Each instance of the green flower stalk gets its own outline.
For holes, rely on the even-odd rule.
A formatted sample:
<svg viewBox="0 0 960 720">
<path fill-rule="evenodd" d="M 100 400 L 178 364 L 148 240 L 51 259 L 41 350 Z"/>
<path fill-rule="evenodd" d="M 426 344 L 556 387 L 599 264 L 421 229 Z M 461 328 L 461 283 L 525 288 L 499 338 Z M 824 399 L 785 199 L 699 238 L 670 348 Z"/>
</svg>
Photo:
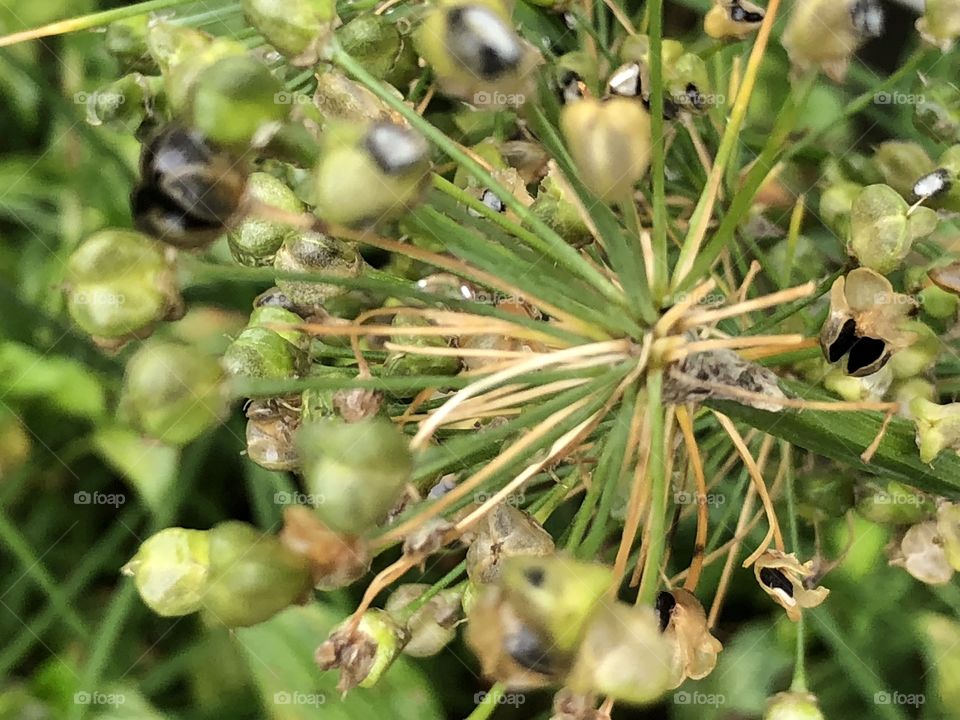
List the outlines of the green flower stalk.
<svg viewBox="0 0 960 720">
<path fill-rule="evenodd" d="M 309 68 L 327 56 L 334 26 L 337 21 L 336 4 L 331 0 L 243 0 L 243 11 L 249 23 L 254 26 L 275 49 L 288 58 L 291 64 Z"/>
<path fill-rule="evenodd" d="M 180 317 L 183 307 L 175 282 L 175 274 L 158 245 L 145 235 L 127 230 L 103 230 L 89 237 L 73 252 L 68 261 L 66 279 L 67 309 L 75 323 L 99 344 L 111 348 L 120 347 L 132 338 L 149 336 L 158 321 Z"/>
<path fill-rule="evenodd" d="M 921 460 L 926 463 L 931 463 L 943 450 L 950 449 L 960 452 L 960 403 L 954 403 L 939 405 L 917 397 L 911 404 L 910 408 L 916 427 L 916 440 Z"/>
<path fill-rule="evenodd" d="M 308 357 L 305 352 L 273 330 L 262 327 L 248 327 L 240 333 L 228 348 L 223 357 L 223 366 L 229 376 L 239 378 L 252 378 L 279 379 L 299 377 L 308 369 Z"/>
<path fill-rule="evenodd" d="M 810 693 L 802 692 L 784 692 L 774 696 L 769 700 L 763 716 L 763 720 L 824 720 L 824 716 L 820 710 L 816 697 Z"/>
<path fill-rule="evenodd" d="M 216 358 L 201 353 L 189 346 L 155 341 L 143 346 L 128 360 L 120 402 L 120 414 L 147 435 L 174 445 L 187 444 L 221 422 L 225 416 L 229 406 L 223 383 L 224 372 Z"/>
<path fill-rule="evenodd" d="M 332 631 L 328 639 L 316 651 L 316 661 L 322 670 L 340 669 L 338 688 L 343 693 L 355 687 L 373 687 L 399 655 L 407 639 L 406 631 L 383 610 L 373 609 L 364 612 L 354 630 L 351 617 Z"/>
<path fill-rule="evenodd" d="M 231 253 L 237 262 L 248 267 L 269 266 L 273 264 L 276 253 L 287 239 L 294 237 L 297 231 L 288 225 L 258 218 L 248 218 L 230 231 L 227 236 Z M 292 214 L 303 213 L 303 205 L 294 192 L 282 181 L 270 174 L 263 172 L 254 172 L 248 178 L 246 188 L 246 196 L 254 202 Z"/>
<path fill-rule="evenodd" d="M 318 514 L 325 524 L 337 531 L 361 535 L 376 527 L 401 498 L 413 468 L 413 459 L 406 439 L 393 423 L 384 418 L 370 418 L 354 423 L 333 419 L 303 422 L 297 436 L 297 444 L 302 460 L 302 469 L 306 489 L 315 498 Z"/>
<path fill-rule="evenodd" d="M 886 185 L 878 184 L 863 188 L 852 204 L 850 215 L 850 230 L 848 238 L 848 250 L 862 265 L 882 274 L 888 273 L 899 267 L 910 251 L 915 241 L 929 235 L 936 229 L 938 218 L 934 211 L 924 207 L 911 208 L 898 192 Z"/>
</svg>

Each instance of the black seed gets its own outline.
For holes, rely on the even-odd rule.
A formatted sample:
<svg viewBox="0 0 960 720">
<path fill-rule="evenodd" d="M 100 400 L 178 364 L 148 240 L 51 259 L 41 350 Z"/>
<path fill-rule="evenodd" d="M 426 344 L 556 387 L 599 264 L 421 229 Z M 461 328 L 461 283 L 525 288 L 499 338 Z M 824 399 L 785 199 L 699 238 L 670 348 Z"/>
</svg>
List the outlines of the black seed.
<svg viewBox="0 0 960 720">
<path fill-rule="evenodd" d="M 791 597 L 793 597 L 793 586 L 783 573 L 779 569 L 771 568 L 762 568 L 760 571 L 760 579 L 763 584 L 772 589 L 777 589 L 781 590 Z"/>
<path fill-rule="evenodd" d="M 858 339 L 856 332 L 856 322 L 852 318 L 845 321 L 835 341 L 829 346 L 827 355 L 829 362 L 833 363 L 837 361 L 850 351 Z"/>
<path fill-rule="evenodd" d="M 857 0 L 851 9 L 851 19 L 855 29 L 863 36 L 869 38 L 875 38 L 883 35 L 884 17 L 884 12 L 881 6 L 874 0 Z"/>
<path fill-rule="evenodd" d="M 582 79 L 579 75 L 572 71 L 565 71 L 558 81 L 558 98 L 562 106 L 583 98 Z"/>
<path fill-rule="evenodd" d="M 659 621 L 659 627 L 661 632 L 665 631 L 669 623 L 671 614 L 676 605 L 676 601 L 674 597 L 670 592 L 662 591 L 657 595 L 655 608 Z"/>
<path fill-rule="evenodd" d="M 422 137 L 410 130 L 389 122 L 379 122 L 372 127 L 365 137 L 365 147 L 383 172 L 391 175 L 400 174 L 414 167 L 423 160 L 428 148 Z"/>
<path fill-rule="evenodd" d="M 529 568 L 524 571 L 524 575 L 528 582 L 534 587 L 542 587 L 545 578 L 545 574 L 542 568 L 535 568 Z"/>
<path fill-rule="evenodd" d="M 448 24 L 446 43 L 448 51 L 458 59 L 465 67 L 485 80 L 493 80 L 517 68 L 522 60 L 522 48 L 502 19 L 491 10 L 481 6 L 454 7 L 448 14 Z"/>
<path fill-rule="evenodd" d="M 505 637 L 504 645 L 508 655 L 522 667 L 532 671 L 544 674 L 550 674 L 552 670 L 552 665 L 540 637 L 529 628 L 525 626 L 516 632 Z"/>
<path fill-rule="evenodd" d="M 695 84 L 691 83 L 686 86 L 686 99 L 688 103 L 698 110 L 703 108 L 707 102 Z"/>
<path fill-rule="evenodd" d="M 764 17 L 764 13 L 758 12 L 747 11 L 738 3 L 733 3 L 730 7 L 730 17 L 732 21 L 744 23 L 758 23 L 763 21 Z"/>
<path fill-rule="evenodd" d="M 879 362 L 886 352 L 886 344 L 883 340 L 869 337 L 862 337 L 856 341 L 850 351 L 847 363 L 848 374 L 853 375 Z M 870 371 L 874 372 L 882 367 L 885 361 Z"/>
</svg>

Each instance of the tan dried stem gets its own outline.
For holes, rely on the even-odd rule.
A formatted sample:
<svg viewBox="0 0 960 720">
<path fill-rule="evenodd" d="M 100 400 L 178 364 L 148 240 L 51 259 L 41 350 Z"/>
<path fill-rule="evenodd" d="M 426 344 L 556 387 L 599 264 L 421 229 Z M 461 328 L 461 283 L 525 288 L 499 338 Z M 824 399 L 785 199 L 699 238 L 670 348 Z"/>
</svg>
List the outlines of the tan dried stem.
<svg viewBox="0 0 960 720">
<path fill-rule="evenodd" d="M 690 565 L 690 571 L 683 588 L 691 592 L 696 589 L 703 566 L 708 529 L 708 512 L 706 483 L 701 456 L 694 432 L 693 424 L 687 408 L 683 406 L 676 406 L 676 413 L 677 421 L 682 433 L 687 453 L 689 464 L 692 470 L 697 490 L 697 526 L 695 540 L 694 552 Z"/>
</svg>

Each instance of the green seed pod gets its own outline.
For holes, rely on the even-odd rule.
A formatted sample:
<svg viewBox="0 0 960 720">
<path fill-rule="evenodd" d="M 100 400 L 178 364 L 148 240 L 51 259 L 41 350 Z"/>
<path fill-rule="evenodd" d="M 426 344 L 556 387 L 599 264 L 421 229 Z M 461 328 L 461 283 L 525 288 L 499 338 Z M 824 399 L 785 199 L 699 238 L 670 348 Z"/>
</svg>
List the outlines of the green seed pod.
<svg viewBox="0 0 960 720">
<path fill-rule="evenodd" d="M 862 265 L 882 274 L 888 273 L 899 267 L 910 251 L 914 241 L 932 233 L 938 222 L 937 214 L 928 208 L 918 207 L 911 212 L 905 200 L 889 186 L 879 184 L 865 187 L 857 196 L 851 209 L 848 242 L 848 250 Z"/>
<path fill-rule="evenodd" d="M 918 300 L 924 314 L 934 319 L 949 320 L 956 316 L 960 298 L 955 294 L 946 291 L 935 285 L 929 285 L 921 290 L 917 295 Z"/>
<path fill-rule="evenodd" d="M 835 471 L 819 471 L 802 479 L 797 485 L 800 515 L 812 522 L 820 522 L 829 518 L 841 518 L 855 503 L 854 485 L 850 477 Z"/>
<path fill-rule="evenodd" d="M 358 277 L 368 268 L 354 246 L 340 240 L 315 232 L 306 232 L 287 238 L 276 254 L 274 261 L 274 270 L 295 273 L 314 273 L 345 277 Z M 317 311 L 333 298 L 343 295 L 347 290 L 342 286 L 308 281 L 277 279 L 277 286 L 305 316 Z"/>
<path fill-rule="evenodd" d="M 383 367 L 385 377 L 415 377 L 419 375 L 453 375 L 461 370 L 460 358 L 453 356 L 421 355 L 415 352 L 395 351 L 390 353 Z M 414 335 L 399 334 L 391 336 L 392 343 L 428 348 L 448 347 L 451 339 L 438 336 Z M 432 325 L 430 321 L 420 316 L 398 313 L 393 317 L 392 324 L 397 327 L 409 326 L 424 327 Z M 420 390 L 411 389 L 412 394 Z"/>
<path fill-rule="evenodd" d="M 924 378 L 912 377 L 894 385 L 891 394 L 891 398 L 900 405 L 900 415 L 909 419 L 912 417 L 909 412 L 909 408 L 914 399 L 921 398 L 933 403 L 936 396 L 936 390 L 933 384 Z"/>
<path fill-rule="evenodd" d="M 643 705 L 653 702 L 674 686 L 671 676 L 673 649 L 664 635 L 660 632 L 657 617 L 651 608 L 616 602 L 600 604 L 588 622 L 577 652 L 575 662 L 565 682 L 566 687 L 576 693 L 605 695 L 625 703 Z"/>
<path fill-rule="evenodd" d="M 418 30 L 415 42 L 421 56 L 432 68 L 444 92 L 470 101 L 484 108 L 523 104 L 530 93 L 533 71 L 539 60 L 539 54 L 517 35 L 513 27 L 508 8 L 497 0 L 444 0 L 429 13 Z"/>
<path fill-rule="evenodd" d="M 251 461 L 269 470 L 278 471 L 293 471 L 299 468 L 299 458 L 294 441 L 294 436 L 300 420 L 299 408 L 282 399 L 276 400 L 253 400 L 246 408 L 247 423 L 246 430 L 246 454 Z"/>
<path fill-rule="evenodd" d="M 157 614 L 166 617 L 187 615 L 200 609 L 209 583 L 210 559 L 210 532 L 173 527 L 162 530 L 144 541 L 135 556 L 123 567 L 123 574 L 133 577 L 136 588 L 144 603 Z"/>
<path fill-rule="evenodd" d="M 227 374 L 233 377 L 248 378 L 282 379 L 298 377 L 306 371 L 309 361 L 305 352 L 285 339 L 277 332 L 261 327 L 248 327 L 231 343 L 224 355 L 222 361 Z"/>
<path fill-rule="evenodd" d="M 907 525 L 922 522 L 934 516 L 936 508 L 933 498 L 909 486 L 894 481 L 890 481 L 883 485 L 871 482 L 857 488 L 857 512 L 871 522 L 886 525 Z"/>
<path fill-rule="evenodd" d="M 407 121 L 388 106 L 368 89 L 337 71 L 330 69 L 317 76 L 317 86 L 313 99 L 315 105 L 325 120 L 364 124 L 373 121 L 390 121 L 398 125 L 408 127 Z M 402 95 L 392 86 L 386 86 L 397 98 L 402 99 Z"/>
<path fill-rule="evenodd" d="M 304 67 L 314 66 L 320 59 L 327 57 L 334 25 L 337 21 L 335 1 L 331 0 L 243 0 L 242 5 L 247 21 L 255 27 L 273 47 L 289 59 L 292 64 Z"/>
<path fill-rule="evenodd" d="M 711 93 L 711 84 L 706 64 L 703 59 L 694 53 L 684 52 L 672 64 L 667 70 L 667 75 L 665 79 L 665 86 L 670 97 L 675 104 L 689 112 L 698 112 L 704 110 L 708 104 L 708 97 Z"/>
<path fill-rule="evenodd" d="M 105 124 L 120 132 L 134 133 L 146 118 L 154 115 L 156 102 L 163 100 L 163 78 L 145 76 L 134 72 L 87 95 L 86 120 L 91 126 L 99 126 Z M 78 92 L 78 97 L 85 95 Z"/>
<path fill-rule="evenodd" d="M 960 505 L 944 501 L 938 505 L 936 521 L 938 532 L 942 541 L 943 548 L 947 561 L 954 571 L 960 571 Z"/>
<path fill-rule="evenodd" d="M 551 163 L 549 172 L 540 184 L 536 198 L 530 208 L 533 213 L 574 247 L 580 247 L 593 241 L 592 233 L 584 221 L 580 212 L 572 200 L 573 196 L 567 184 L 559 179 L 555 163 Z"/>
<path fill-rule="evenodd" d="M 937 47 L 945 53 L 949 51 L 960 34 L 960 5 L 954 0 L 927 0 L 924 4 L 924 15 L 916 21 L 916 28 L 925 41 Z"/>
<path fill-rule="evenodd" d="M 190 114 L 192 125 L 212 141 L 230 147 L 245 149 L 258 134 L 269 126 L 276 127 L 289 115 L 290 105 L 279 101 L 283 98 L 283 85 L 262 62 L 249 54 L 226 56 L 209 65 L 196 75 L 190 97 Z"/>
<path fill-rule="evenodd" d="M 784 692 L 776 695 L 769 699 L 768 703 L 763 716 L 763 720 L 824 720 L 824 716 L 820 710 L 815 696 L 809 693 L 795 692 Z"/>
<path fill-rule="evenodd" d="M 0 410 L 0 483 L 10 478 L 16 471 L 22 467 L 29 457 L 31 449 L 31 440 L 18 416 L 5 407 Z"/>
<path fill-rule="evenodd" d="M 346 125 L 329 126 L 325 132 L 323 152 L 315 171 L 315 205 L 317 215 L 326 222 L 347 225 L 370 225 L 402 215 L 418 202 L 429 176 L 429 148 L 422 136 L 408 128 L 379 120 L 366 126 Z"/>
<path fill-rule="evenodd" d="M 215 622 L 230 628 L 254 625 L 264 621 L 285 608 L 309 596 L 312 580 L 306 559 L 288 550 L 275 535 L 266 535 L 249 524 L 237 521 L 227 521 L 214 526 L 209 532 L 209 580 L 203 600 L 203 610 Z"/>
<path fill-rule="evenodd" d="M 640 104 L 628 98 L 615 98 L 605 102 L 590 98 L 564 107 L 561 116 L 561 128 L 584 184 L 604 202 L 615 202 L 629 198 L 635 183 L 646 173 L 650 159 L 650 118 Z"/>
<path fill-rule="evenodd" d="M 281 307 L 268 305 L 254 308 L 248 322 L 248 327 L 263 327 L 273 331 L 290 343 L 301 350 L 308 351 L 310 346 L 310 336 L 298 327 L 304 323 L 302 317 L 296 313 Z"/>
<path fill-rule="evenodd" d="M 918 130 L 937 142 L 951 144 L 960 142 L 960 89 L 952 82 L 938 78 L 923 78 L 916 91 L 918 100 L 914 107 L 913 117 L 914 125 Z"/>
<path fill-rule="evenodd" d="M 456 637 L 456 626 L 461 616 L 461 590 L 453 589 L 442 591 L 433 597 L 411 614 L 405 611 L 406 607 L 431 587 L 427 584 L 405 584 L 400 586 L 389 596 L 384 610 L 404 626 L 409 636 L 409 640 L 403 648 L 404 653 L 413 657 L 428 657 L 438 653 Z"/>
<path fill-rule="evenodd" d="M 935 169 L 934 163 L 919 143 L 902 141 L 886 141 L 877 147 L 873 157 L 873 162 L 881 174 L 885 183 L 889 185 L 903 197 L 910 197 L 913 191 L 915 181 L 919 178 Z"/>
<path fill-rule="evenodd" d="M 812 68 L 819 68 L 831 79 L 839 83 L 843 81 L 851 58 L 855 52 L 866 39 L 880 36 L 883 31 L 883 10 L 874 0 L 812 0 L 794 6 L 782 38 L 782 44 L 787 51 L 794 68 L 802 72 Z"/>
<path fill-rule="evenodd" d="M 846 238 L 849 232 L 850 222 L 850 215 L 854 200 L 864 187 L 857 183 L 846 181 L 830 184 L 823 192 L 820 197 L 820 216 L 826 226 L 841 238 Z"/>
<path fill-rule="evenodd" d="M 71 254 L 67 266 L 67 309 L 75 323 L 102 345 L 119 346 L 131 338 L 149 335 L 155 323 L 167 317 L 179 315 L 183 305 L 175 285 L 175 275 L 159 246 L 144 234 L 126 230 L 103 230 L 89 237 Z"/>
<path fill-rule="evenodd" d="M 190 54 L 198 51 L 209 45 L 212 36 L 195 28 L 187 26 L 174 25 L 165 21 L 148 22 L 146 39 L 147 47 L 151 57 L 164 76 L 168 74 L 172 64 L 176 63 L 181 56 Z"/>
<path fill-rule="evenodd" d="M 341 48 L 363 64 L 364 68 L 376 77 L 398 87 L 404 86 L 417 75 L 417 59 L 411 42 L 398 31 L 397 24 L 388 20 L 383 15 L 371 14 L 362 14 L 336 30 L 336 37 Z"/>
<path fill-rule="evenodd" d="M 144 345 L 128 360 L 120 403 L 121 411 L 132 423 L 147 435 L 175 445 L 187 444 L 209 429 L 219 424 L 226 414 L 229 404 L 223 389 L 223 371 L 216 358 L 202 354 L 188 346 L 156 341 Z"/>
<path fill-rule="evenodd" d="M 479 523 L 462 538 L 469 546 L 466 558 L 467 573 L 473 583 L 486 584 L 498 581 L 503 571 L 503 564 L 508 558 L 516 556 L 543 557 L 551 555 L 556 551 L 553 538 L 538 522 L 527 513 L 509 504 L 500 503 L 482 518 Z"/>
<path fill-rule="evenodd" d="M 245 220 L 227 234 L 231 254 L 237 262 L 248 267 L 255 267 L 272 265 L 277 252 L 285 240 L 296 235 L 297 231 L 287 225 L 257 218 L 250 218 Z M 253 172 L 248 179 L 246 189 L 247 196 L 255 202 L 293 214 L 297 214 L 303 212 L 303 205 L 292 190 L 283 182 L 272 175 L 262 172 Z"/>
<path fill-rule="evenodd" d="M 374 686 L 399 655 L 406 640 L 406 632 L 383 610 L 371 609 L 364 612 L 355 629 L 351 629 L 352 619 L 348 619 L 332 631 L 328 639 L 317 649 L 315 658 L 322 671 L 337 668 L 341 671 L 337 687 L 343 693 L 357 686 L 367 688 Z"/>
<path fill-rule="evenodd" d="M 904 348 L 893 354 L 889 362 L 889 366 L 892 370 L 894 379 L 901 380 L 921 375 L 927 372 L 936 362 L 941 350 L 941 342 L 938 336 L 931 328 L 921 321 L 909 321 L 903 325 L 904 329 L 915 334 L 915 339 L 908 347 Z"/>
<path fill-rule="evenodd" d="M 131 72 L 150 73 L 156 72 L 158 67 L 148 48 L 147 40 L 150 17 L 145 14 L 116 21 L 108 25 L 104 37 L 104 47 L 117 61 L 123 73 Z"/>
<path fill-rule="evenodd" d="M 940 405 L 918 398 L 911 403 L 910 410 L 916 426 L 916 440 L 923 463 L 931 463 L 942 450 L 952 449 L 960 453 L 960 402 Z"/>
<path fill-rule="evenodd" d="M 317 512 L 326 525 L 337 531 L 361 535 L 377 526 L 401 498 L 413 467 L 413 460 L 406 438 L 389 419 L 375 417 L 352 423 L 335 420 L 321 420 L 303 423 L 297 435 L 297 444 L 301 455 L 304 481 L 309 493 L 318 499 Z"/>
</svg>

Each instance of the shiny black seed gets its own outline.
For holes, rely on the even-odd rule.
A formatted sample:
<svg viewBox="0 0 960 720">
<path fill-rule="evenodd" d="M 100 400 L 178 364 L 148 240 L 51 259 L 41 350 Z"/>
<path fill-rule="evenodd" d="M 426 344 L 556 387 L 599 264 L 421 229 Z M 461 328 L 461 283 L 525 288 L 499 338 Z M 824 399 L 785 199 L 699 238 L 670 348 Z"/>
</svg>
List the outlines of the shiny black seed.
<svg viewBox="0 0 960 720">
<path fill-rule="evenodd" d="M 762 568 L 760 571 L 760 579 L 763 584 L 772 589 L 777 589 L 781 590 L 791 597 L 793 597 L 793 586 L 783 573 L 779 569 L 771 568 Z"/>
<path fill-rule="evenodd" d="M 886 352 L 886 344 L 883 340 L 869 337 L 862 337 L 856 341 L 850 351 L 847 363 L 848 374 L 854 375 L 880 361 Z M 876 372 L 883 364 L 872 370 Z"/>
<path fill-rule="evenodd" d="M 852 318 L 845 321 L 835 341 L 829 346 L 827 355 L 828 359 L 831 363 L 836 362 L 850 351 L 858 339 L 856 331 L 856 322 Z"/>
<path fill-rule="evenodd" d="M 674 597 L 670 592 L 662 591 L 657 595 L 655 608 L 659 621 L 659 627 L 661 632 L 665 631 L 669 623 L 671 614 L 676 605 L 676 601 Z"/>
<path fill-rule="evenodd" d="M 524 571 L 524 576 L 529 583 L 534 587 L 542 587 L 545 579 L 545 574 L 542 568 L 529 568 Z"/>
</svg>

